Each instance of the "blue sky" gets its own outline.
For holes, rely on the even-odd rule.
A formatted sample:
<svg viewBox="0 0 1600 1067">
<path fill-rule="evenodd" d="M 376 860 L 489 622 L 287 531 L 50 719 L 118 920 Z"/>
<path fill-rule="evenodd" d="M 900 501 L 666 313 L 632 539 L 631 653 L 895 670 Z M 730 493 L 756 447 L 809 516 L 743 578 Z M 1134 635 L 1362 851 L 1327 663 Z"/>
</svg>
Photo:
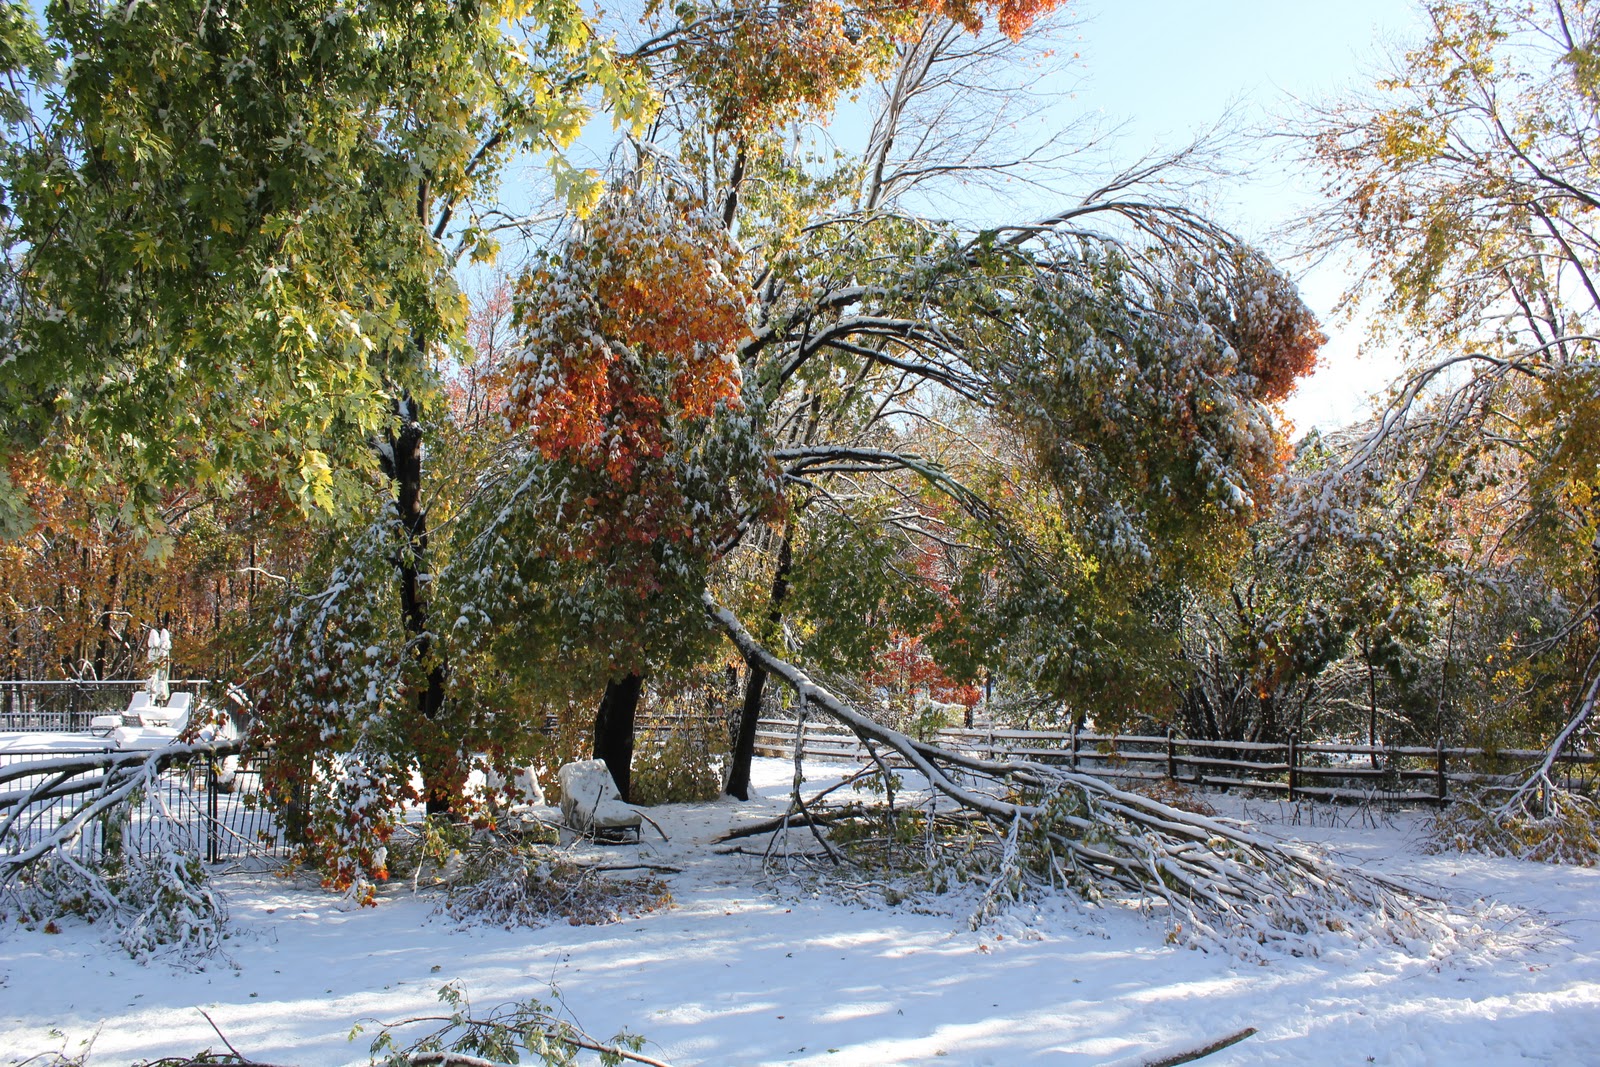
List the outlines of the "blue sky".
<svg viewBox="0 0 1600 1067">
<path fill-rule="evenodd" d="M 1181 146 L 1233 108 L 1240 125 L 1256 130 L 1294 127 L 1298 101 L 1324 101 L 1371 89 L 1385 58 L 1421 36 L 1421 14 L 1414 0 L 1205 0 L 1068 0 L 1067 27 L 1058 33 L 1054 56 L 1040 68 L 1040 79 L 1068 96 L 1041 117 L 1040 131 L 1064 126 L 1087 113 L 1120 127 L 1113 151 L 1123 160 Z M 1287 141 L 1242 137 L 1229 144 L 1224 161 L 1234 173 L 1199 190 L 1205 212 L 1270 251 L 1295 278 L 1330 337 L 1320 368 L 1285 406 L 1298 430 L 1335 428 L 1361 418 L 1370 408 L 1368 397 L 1383 390 L 1402 368 L 1392 352 L 1361 352 L 1362 329 L 1332 315 L 1350 275 L 1345 263 L 1326 261 L 1311 269 L 1286 257 L 1294 242 L 1293 220 L 1317 201 L 1317 177 L 1296 166 Z M 1057 204 L 1022 187 L 1002 205 L 976 201 L 969 206 L 980 220 L 1002 206 L 1005 219 L 1044 214 Z M 866 137 L 855 107 L 845 102 L 830 125 L 828 135 L 853 148 Z M 610 120 L 597 117 L 586 163 L 602 166 L 611 143 Z"/>
<path fill-rule="evenodd" d="M 1291 0 L 1081 0 L 1074 7 L 1081 20 L 1076 32 L 1078 82 L 1073 103 L 1126 121 L 1121 142 L 1130 154 L 1156 144 L 1176 145 L 1237 103 L 1246 121 L 1293 122 L 1296 99 L 1323 100 L 1370 89 L 1385 57 L 1421 35 L 1420 11 L 1410 0 L 1340 0 L 1313 4 Z M 1325 262 L 1310 272 L 1287 262 L 1330 336 L 1321 367 L 1290 402 L 1287 412 L 1300 429 L 1338 426 L 1364 414 L 1366 396 L 1381 389 L 1400 369 L 1393 353 L 1359 353 L 1360 328 L 1334 319 L 1331 312 L 1349 277 L 1343 263 Z M 1243 176 L 1223 182 L 1212 192 L 1212 211 L 1241 234 L 1281 254 L 1288 244 L 1273 236 L 1316 198 L 1316 178 L 1287 164 L 1278 143 L 1268 142 Z"/>
</svg>

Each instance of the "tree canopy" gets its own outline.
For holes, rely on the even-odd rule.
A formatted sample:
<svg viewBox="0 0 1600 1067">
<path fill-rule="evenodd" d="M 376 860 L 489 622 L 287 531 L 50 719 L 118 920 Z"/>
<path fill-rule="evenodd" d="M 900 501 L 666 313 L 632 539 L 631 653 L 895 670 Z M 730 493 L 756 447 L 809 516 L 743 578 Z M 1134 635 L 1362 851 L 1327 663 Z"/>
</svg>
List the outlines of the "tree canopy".
<svg viewBox="0 0 1600 1067">
<path fill-rule="evenodd" d="M 544 151 L 563 187 L 584 184 L 560 152 L 591 114 L 584 93 L 597 87 L 622 120 L 641 115 L 643 87 L 594 34 L 578 4 L 341 3 L 322 0 L 244 5 L 51 3 L 41 28 L 23 3 L 6 5 L 7 137 L 2 173 L 10 319 L 0 377 L 0 431 L 7 465 L 26 454 L 48 455 L 52 478 L 91 487 L 122 486 L 130 519 L 147 523 L 170 486 L 229 489 L 240 472 L 268 477 L 303 508 L 328 510 L 350 502 L 399 393 L 429 389 L 433 356 L 458 344 L 467 311 L 451 270 L 462 255 L 490 255 L 494 238 L 475 208 L 495 191 L 503 164 L 518 151 Z M 25 501 L 9 481 L 0 487 L 0 504 L 12 533 L 27 521 Z"/>
<path fill-rule="evenodd" d="M 1512 700 L 1546 732 L 1566 721 L 1581 722 L 1594 708 L 1600 640 L 1600 435 L 1600 364 L 1596 363 L 1597 193 L 1591 150 L 1596 136 L 1596 50 L 1600 45 L 1600 13 L 1583 0 L 1517 5 L 1479 1 L 1428 5 L 1429 37 L 1400 58 L 1374 96 L 1324 110 L 1315 129 L 1314 152 L 1326 171 L 1331 204 L 1319 219 L 1325 241 L 1357 249 L 1365 265 L 1352 293 L 1377 307 L 1381 328 L 1408 347 L 1413 366 L 1379 420 L 1310 493 L 1297 521 L 1307 531 L 1346 528 L 1361 498 L 1383 495 L 1430 526 L 1442 587 L 1470 594 L 1501 630 L 1501 646 L 1486 658 L 1520 676 L 1532 701 Z M 1384 531 L 1355 532 L 1381 543 Z"/>
</svg>

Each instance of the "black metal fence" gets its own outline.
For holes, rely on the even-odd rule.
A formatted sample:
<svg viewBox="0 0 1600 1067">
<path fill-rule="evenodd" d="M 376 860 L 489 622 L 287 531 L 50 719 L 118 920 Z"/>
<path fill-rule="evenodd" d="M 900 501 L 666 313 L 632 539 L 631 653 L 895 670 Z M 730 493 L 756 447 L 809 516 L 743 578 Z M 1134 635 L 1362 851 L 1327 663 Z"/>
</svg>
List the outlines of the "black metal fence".
<svg viewBox="0 0 1600 1067">
<path fill-rule="evenodd" d="M 78 680 L 58 681 L 0 680 L 0 732 L 71 732 L 88 730 L 95 715 L 119 713 L 127 708 L 134 692 L 144 688 L 147 683 L 142 679 L 126 680 Z M 202 679 L 175 679 L 168 682 L 170 689 L 192 692 L 196 702 L 204 700 L 215 683 Z"/>
<path fill-rule="evenodd" d="M 286 855 L 289 846 L 261 788 L 260 764 L 244 758 L 231 746 L 180 746 L 164 750 L 129 751 L 110 748 L 0 750 L 0 858 L 20 855 L 57 836 L 74 821 L 78 825 L 62 847 L 76 859 L 99 866 L 117 851 L 126 854 L 147 851 L 157 834 L 176 837 L 182 848 L 212 864 Z M 84 818 L 91 805 L 132 781 L 137 782 L 124 800 Z"/>
</svg>

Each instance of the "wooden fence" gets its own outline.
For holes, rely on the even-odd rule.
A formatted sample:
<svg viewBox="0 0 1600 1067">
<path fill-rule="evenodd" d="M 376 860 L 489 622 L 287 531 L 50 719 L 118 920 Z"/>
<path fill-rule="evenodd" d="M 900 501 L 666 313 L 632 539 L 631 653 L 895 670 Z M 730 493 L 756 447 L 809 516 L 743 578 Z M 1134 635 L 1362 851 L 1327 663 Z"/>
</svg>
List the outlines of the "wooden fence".
<svg viewBox="0 0 1600 1067">
<path fill-rule="evenodd" d="M 929 740 L 982 758 L 1031 760 L 1062 765 L 1103 776 L 1128 779 L 1170 779 L 1197 786 L 1248 788 L 1281 794 L 1292 801 L 1301 797 L 1445 804 L 1469 789 L 1516 782 L 1546 755 L 1543 750 L 1489 750 L 1438 745 L 1383 747 L 1334 743 L 1268 743 L 1196 740 L 1176 736 L 1100 735 L 1086 732 L 946 728 Z M 871 757 L 855 735 L 828 721 L 807 721 L 803 755 L 813 758 L 864 761 Z M 757 754 L 792 759 L 796 722 L 763 718 L 757 736 Z M 1574 751 L 1561 756 L 1557 769 L 1570 785 L 1592 776 L 1600 754 Z"/>
</svg>

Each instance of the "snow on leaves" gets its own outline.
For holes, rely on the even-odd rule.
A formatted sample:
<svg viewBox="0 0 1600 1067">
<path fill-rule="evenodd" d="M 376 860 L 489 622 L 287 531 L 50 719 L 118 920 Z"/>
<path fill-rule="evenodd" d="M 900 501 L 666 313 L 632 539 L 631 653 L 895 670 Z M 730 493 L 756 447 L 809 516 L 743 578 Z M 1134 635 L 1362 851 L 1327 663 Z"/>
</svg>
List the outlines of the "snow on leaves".
<svg viewBox="0 0 1600 1067">
<path fill-rule="evenodd" d="M 383 507 L 379 519 L 342 546 L 319 591 L 295 596 L 278 619 L 259 686 L 264 742 L 275 749 L 275 758 L 264 763 L 264 789 L 285 809 L 330 888 L 351 892 L 370 903 L 373 883 L 387 877 L 385 844 L 405 804 L 420 801 L 409 774 L 415 759 L 395 755 L 418 750 L 413 733 L 422 728 L 405 697 L 406 656 L 398 600 L 392 593 L 393 556 L 404 538 L 392 508 Z"/>
<path fill-rule="evenodd" d="M 526 331 L 524 355 L 509 368 L 506 412 L 514 426 L 528 429 L 533 442 L 548 458 L 565 460 L 606 474 L 620 484 L 634 481 L 641 463 L 662 457 L 667 449 L 665 419 L 708 419 L 721 403 L 738 408 L 740 381 L 734 348 L 749 332 L 750 298 L 740 276 L 738 248 L 702 204 L 666 192 L 623 188 L 608 195 L 577 236 L 549 265 L 522 280 L 517 319 Z"/>
<path fill-rule="evenodd" d="M 697 601 L 710 565 L 734 542 L 741 525 L 774 513 L 779 504 L 775 473 L 757 434 L 757 413 L 744 397 L 737 347 L 750 333 L 750 289 L 736 244 L 702 204 L 646 174 L 637 184 L 612 190 L 567 244 L 520 284 L 517 319 L 524 343 L 506 370 L 504 415 L 523 440 L 504 468 L 487 476 L 467 527 L 475 531 L 462 565 L 472 625 L 487 625 L 481 614 L 506 611 L 510 624 L 557 658 L 590 659 L 603 671 L 624 672 L 682 645 L 685 630 L 705 631 Z"/>
</svg>

